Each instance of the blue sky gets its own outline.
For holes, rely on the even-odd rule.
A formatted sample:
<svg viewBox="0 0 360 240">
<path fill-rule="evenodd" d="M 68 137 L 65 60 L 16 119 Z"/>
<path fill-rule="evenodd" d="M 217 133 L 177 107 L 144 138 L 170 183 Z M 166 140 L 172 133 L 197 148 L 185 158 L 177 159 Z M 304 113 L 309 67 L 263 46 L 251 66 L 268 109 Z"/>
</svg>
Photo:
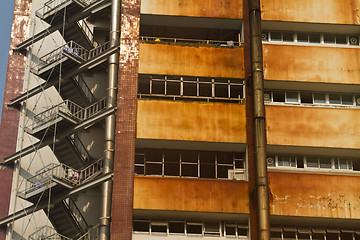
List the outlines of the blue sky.
<svg viewBox="0 0 360 240">
<path fill-rule="evenodd" d="M 2 0 L 0 11 L 0 67 L 0 114 L 2 111 L 2 106 L 4 94 L 5 81 L 6 77 L 6 71 L 7 67 L 8 55 L 10 43 L 10 37 L 11 29 L 13 14 L 14 4 L 15 0 Z M 0 122 L 1 120 L 1 113 L 0 115 Z"/>
</svg>

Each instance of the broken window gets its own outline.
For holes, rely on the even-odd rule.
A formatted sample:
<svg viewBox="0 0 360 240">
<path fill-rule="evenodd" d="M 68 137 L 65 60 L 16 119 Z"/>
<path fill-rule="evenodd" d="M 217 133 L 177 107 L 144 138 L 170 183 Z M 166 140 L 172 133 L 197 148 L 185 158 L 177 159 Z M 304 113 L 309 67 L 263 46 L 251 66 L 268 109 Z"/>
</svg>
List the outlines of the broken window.
<svg viewBox="0 0 360 240">
<path fill-rule="evenodd" d="M 167 97 L 175 99 L 187 100 L 222 101 L 242 102 L 244 99 L 244 79 L 236 79 L 214 78 L 183 76 L 151 75 L 139 74 L 138 87 L 138 96 L 141 98 L 163 98 Z"/>
</svg>

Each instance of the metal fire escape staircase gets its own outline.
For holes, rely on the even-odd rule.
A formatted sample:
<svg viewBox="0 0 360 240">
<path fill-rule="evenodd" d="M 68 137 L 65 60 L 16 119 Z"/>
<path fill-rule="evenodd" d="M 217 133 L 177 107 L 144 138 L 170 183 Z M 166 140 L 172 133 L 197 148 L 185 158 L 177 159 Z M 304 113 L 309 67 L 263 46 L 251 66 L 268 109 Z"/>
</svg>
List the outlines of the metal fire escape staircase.
<svg viewBox="0 0 360 240">
<path fill-rule="evenodd" d="M 112 47 L 107 43 L 93 48 L 93 34 L 86 22 L 86 18 L 101 11 L 111 5 L 111 0 L 50 0 L 40 9 L 36 12 L 36 16 L 51 26 L 22 43 L 18 47 L 19 52 L 24 53 L 27 47 L 56 31 L 60 29 L 67 43 L 60 47 L 37 59 L 37 66 L 31 69 L 32 73 L 45 80 L 45 82 L 13 99 L 10 107 L 21 109 L 22 102 L 40 93 L 53 85 L 64 101 L 50 108 L 31 117 L 32 122 L 24 127 L 24 131 L 40 140 L 36 143 L 24 148 L 5 159 L 5 163 L 10 163 L 45 146 L 51 147 L 60 164 L 46 169 L 26 180 L 25 186 L 22 191 L 17 196 L 34 204 L 0 220 L 0 228 L 4 227 L 10 222 L 21 218 L 36 211 L 43 209 L 56 231 L 40 239 L 97 239 L 98 233 L 98 227 L 90 228 L 71 197 L 88 188 L 96 186 L 112 178 L 113 173 L 102 175 L 103 165 L 103 159 L 94 161 L 78 137 L 77 132 L 90 127 L 116 111 L 116 107 L 107 108 L 106 99 L 96 100 L 80 74 L 85 71 L 100 66 L 107 61 L 109 56 L 118 51 L 120 47 Z"/>
<path fill-rule="evenodd" d="M 106 98 L 105 98 L 85 108 L 83 108 L 69 100 L 67 100 L 49 109 L 34 116 L 32 123 L 24 128 L 25 131 L 30 134 L 39 139 L 47 139 L 52 137 L 56 128 L 57 130 L 72 128 L 78 124 L 86 120 L 102 113 L 106 108 Z M 92 159 L 87 150 L 78 137 L 76 133 L 62 138 L 57 141 L 53 150 L 59 162 L 66 164 L 74 168 L 79 168 L 84 166 L 89 163 Z M 52 141 L 49 145 L 51 147 L 53 143 Z"/>
<path fill-rule="evenodd" d="M 89 51 L 73 41 L 71 41 L 43 56 L 39 60 L 40 62 L 36 68 L 31 69 L 31 72 L 35 74 L 46 81 L 46 82 L 30 90 L 11 100 L 10 107 L 19 108 L 21 102 L 35 95 L 52 86 L 54 86 L 60 93 L 63 99 L 69 99 L 79 105 L 83 106 L 93 102 L 95 99 L 85 82 L 79 74 L 84 71 L 90 69 L 100 66 L 106 62 L 109 56 L 118 50 L 118 47 L 110 47 L 109 42 L 92 49 Z M 62 89 L 59 89 L 59 81 L 61 81 L 60 88 Z M 77 94 L 73 94 L 75 90 Z"/>
<path fill-rule="evenodd" d="M 88 33 L 89 28 L 80 21 L 92 15 L 97 14 L 111 5 L 111 0 L 50 0 L 44 4 L 44 7 L 38 10 L 35 14 L 43 21 L 51 25 L 50 27 L 36 34 L 32 37 L 18 45 L 18 51 L 22 53 L 26 53 L 26 48 L 50 34 L 56 31 L 64 30 L 65 34 L 64 39 L 78 39 L 78 43 L 82 44 L 87 37 L 90 42 L 83 45 L 85 47 L 92 47 L 92 34 Z M 82 32 L 84 35 L 77 38 Z"/>
<path fill-rule="evenodd" d="M 47 198 L 50 196 L 60 194 L 66 190 L 79 186 L 96 178 L 102 174 L 103 164 L 103 160 L 99 159 L 86 167 L 78 170 L 64 164 L 60 164 L 47 169 L 32 177 L 27 179 L 24 190 L 18 193 L 19 197 L 35 204 L 43 198 Z M 49 209 L 49 219 L 57 232 L 59 234 L 69 237 L 79 236 L 86 233 L 88 230 L 89 226 L 82 215 L 75 203 L 70 197 L 57 203 Z M 47 213 L 47 208 L 43 210 Z"/>
</svg>

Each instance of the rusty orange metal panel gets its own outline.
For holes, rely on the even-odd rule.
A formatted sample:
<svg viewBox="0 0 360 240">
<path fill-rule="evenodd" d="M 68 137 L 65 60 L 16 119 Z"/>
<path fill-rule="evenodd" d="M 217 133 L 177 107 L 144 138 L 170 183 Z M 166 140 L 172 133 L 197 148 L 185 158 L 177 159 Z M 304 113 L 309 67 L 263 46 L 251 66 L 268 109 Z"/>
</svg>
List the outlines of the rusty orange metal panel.
<svg viewBox="0 0 360 240">
<path fill-rule="evenodd" d="M 218 180 L 166 178 L 160 177 L 138 177 L 134 178 L 134 209 L 168 210 L 185 211 L 215 212 L 228 213 L 249 213 L 248 190 L 248 185 L 246 181 Z"/>
<path fill-rule="evenodd" d="M 277 215 L 290 216 L 323 217 L 337 218 L 356 219 L 360 219 L 360 211 L 357 210 L 360 208 L 360 176 L 333 175 L 317 174 L 293 173 L 289 173 L 269 172 L 270 194 L 270 204 L 271 214 Z"/>
<path fill-rule="evenodd" d="M 360 149 L 360 138 L 357 136 L 360 131 L 360 126 L 355 119 L 360 119 L 360 111 L 356 109 L 314 108 L 304 107 L 266 106 L 267 133 L 268 144 L 298 146 L 324 147 L 345 148 L 349 148 Z"/>
<path fill-rule="evenodd" d="M 302 22 L 333 23 L 338 24 L 360 24 L 360 15 L 359 11 L 360 3 L 358 0 L 319 0 L 315 1 L 311 0 L 293 0 L 289 1 L 279 0 L 262 0 L 262 19 L 266 20 L 287 21 Z"/>
<path fill-rule="evenodd" d="M 264 60 L 264 75 L 265 79 L 274 80 L 312 82 L 331 83 L 354 84 L 360 84 L 360 70 L 359 66 L 360 62 L 360 49 L 352 48 L 315 47 L 274 45 L 264 44 L 263 46 Z"/>
<path fill-rule="evenodd" d="M 225 18 L 242 19 L 242 0 L 201 0 L 203 1 L 195 0 L 142 0 L 141 13 L 144 14 L 151 14 L 170 15 L 187 16 L 202 17 Z"/>
<path fill-rule="evenodd" d="M 246 143 L 245 118 L 245 105 L 224 103 L 209 103 L 168 101 L 146 100 L 138 100 L 137 134 L 137 138 L 152 139 L 180 140 L 195 141 L 242 143 Z"/>
<path fill-rule="evenodd" d="M 244 78 L 244 67 L 243 48 L 234 48 L 198 47 L 158 44 L 148 44 L 142 43 L 140 46 L 140 60 L 139 73 L 154 74 L 199 76 L 212 77 Z"/>
</svg>

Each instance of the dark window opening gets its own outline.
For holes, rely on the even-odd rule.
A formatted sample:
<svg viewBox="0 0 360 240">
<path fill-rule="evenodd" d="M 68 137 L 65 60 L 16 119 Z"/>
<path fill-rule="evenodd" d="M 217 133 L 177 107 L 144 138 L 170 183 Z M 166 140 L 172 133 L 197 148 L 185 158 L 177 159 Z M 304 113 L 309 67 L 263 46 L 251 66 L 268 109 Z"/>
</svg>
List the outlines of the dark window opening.
<svg viewBox="0 0 360 240">
<path fill-rule="evenodd" d="M 184 234 L 185 232 L 185 223 L 181 221 L 170 221 L 169 224 L 169 232 L 172 233 Z"/>
<path fill-rule="evenodd" d="M 186 227 L 187 229 L 187 234 L 202 234 L 202 224 L 200 223 L 187 223 Z"/>
<path fill-rule="evenodd" d="M 134 220 L 133 223 L 133 231 L 142 232 L 149 232 L 149 221 Z"/>
<path fill-rule="evenodd" d="M 312 94 L 313 93 L 309 93 L 303 92 L 305 93 L 301 93 L 301 103 L 306 103 L 311 104 L 313 103 Z"/>
<path fill-rule="evenodd" d="M 308 42 L 308 34 L 302 33 L 297 33 L 297 41 L 300 42 Z"/>
<path fill-rule="evenodd" d="M 276 102 L 285 102 L 285 92 L 281 91 L 274 91 L 273 94 L 273 101 Z"/>
<path fill-rule="evenodd" d="M 347 40 L 345 35 L 336 35 L 336 44 L 347 44 Z"/>
</svg>

